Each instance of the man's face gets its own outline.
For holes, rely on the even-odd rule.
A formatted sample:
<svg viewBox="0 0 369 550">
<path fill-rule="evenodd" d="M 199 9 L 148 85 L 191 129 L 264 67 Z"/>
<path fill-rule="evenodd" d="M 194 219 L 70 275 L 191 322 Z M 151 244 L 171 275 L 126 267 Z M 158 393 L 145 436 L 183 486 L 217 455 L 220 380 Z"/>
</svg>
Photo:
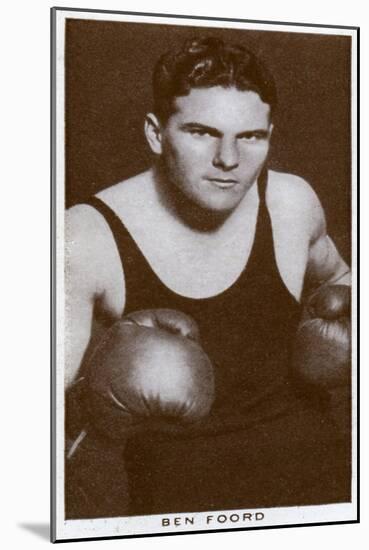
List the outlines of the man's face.
<svg viewBox="0 0 369 550">
<path fill-rule="evenodd" d="M 185 196 L 203 209 L 220 213 L 230 211 L 238 205 L 258 176 L 267 157 L 272 126 L 270 122 L 270 106 L 263 102 L 258 94 L 252 91 L 240 91 L 235 88 L 225 88 L 218 86 L 204 89 L 192 89 L 189 95 L 176 98 L 175 103 L 176 110 L 161 130 L 162 147 L 161 153 L 170 183 L 180 189 Z"/>
</svg>

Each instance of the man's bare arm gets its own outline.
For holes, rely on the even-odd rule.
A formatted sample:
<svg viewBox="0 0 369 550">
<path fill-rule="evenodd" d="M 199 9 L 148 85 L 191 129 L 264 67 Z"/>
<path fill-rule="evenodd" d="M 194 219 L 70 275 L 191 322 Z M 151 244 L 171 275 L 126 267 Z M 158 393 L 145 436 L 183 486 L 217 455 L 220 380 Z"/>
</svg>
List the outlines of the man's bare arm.
<svg viewBox="0 0 369 550">
<path fill-rule="evenodd" d="M 314 221 L 312 234 L 310 244 L 308 262 L 306 276 L 306 283 L 309 288 L 315 288 L 325 284 L 340 284 L 351 285 L 351 272 L 349 267 L 343 259 L 337 249 L 334 243 L 327 233 L 325 214 L 317 198 L 314 205 L 312 218 Z"/>
<path fill-rule="evenodd" d="M 123 314 L 125 299 L 125 289 L 124 280 L 120 258 L 111 232 L 104 218 L 92 207 L 85 205 L 77 205 L 66 212 L 66 348 L 65 384 L 67 388 L 75 380 L 85 352 L 90 340 L 94 310 L 97 303 L 112 322 Z"/>
<path fill-rule="evenodd" d="M 74 381 L 90 338 L 94 301 L 96 293 L 96 283 L 91 264 L 91 247 L 88 243 L 87 227 L 84 223 L 83 209 L 75 207 L 66 212 L 66 268 L 65 272 L 66 282 L 66 350 L 65 383 L 66 388 Z"/>
</svg>

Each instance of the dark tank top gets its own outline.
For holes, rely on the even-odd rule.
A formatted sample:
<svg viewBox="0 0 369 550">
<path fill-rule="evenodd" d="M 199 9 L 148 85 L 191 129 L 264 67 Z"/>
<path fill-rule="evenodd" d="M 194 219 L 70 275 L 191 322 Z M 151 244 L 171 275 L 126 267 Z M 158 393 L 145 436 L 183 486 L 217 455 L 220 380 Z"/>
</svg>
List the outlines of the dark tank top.
<svg viewBox="0 0 369 550">
<path fill-rule="evenodd" d="M 228 289 L 215 296 L 204 299 L 187 298 L 168 289 L 156 275 L 123 223 L 107 205 L 95 197 L 87 202 L 102 214 L 111 228 L 123 265 L 126 287 L 126 303 L 125 314 L 136 310 L 156 308 L 174 308 L 192 316 L 199 324 L 202 344 L 212 361 L 215 373 L 216 399 L 210 415 L 195 425 L 172 432 L 145 433 L 132 438 L 127 444 L 124 460 L 129 482 L 130 507 L 123 515 L 156 514 L 280 506 L 289 506 L 349 501 L 350 495 L 349 453 L 342 451 L 342 444 L 337 441 L 337 430 L 328 417 L 313 409 L 297 396 L 289 375 L 289 356 L 300 314 L 300 306 L 290 293 L 282 280 L 276 263 L 271 222 L 266 203 L 267 172 L 263 172 L 258 180 L 259 206 L 253 245 L 247 264 L 238 278 Z"/>
<path fill-rule="evenodd" d="M 98 198 L 93 197 L 86 203 L 97 209 L 105 218 L 113 234 L 123 266 L 126 289 L 126 301 L 125 314 L 142 309 L 169 308 L 181 311 L 193 317 L 199 325 L 202 345 L 214 364 L 216 395 L 210 423 L 205 427 L 215 430 L 236 428 L 243 423 L 252 423 L 277 414 L 289 406 L 291 396 L 288 367 L 289 352 L 300 316 L 300 306 L 282 281 L 275 258 L 271 221 L 266 204 L 267 171 L 263 171 L 257 183 L 259 195 L 259 208 L 253 245 L 247 264 L 235 282 L 226 290 L 212 297 L 201 299 L 188 298 L 174 292 L 164 285 L 152 269 L 127 229 L 114 212 Z"/>
</svg>

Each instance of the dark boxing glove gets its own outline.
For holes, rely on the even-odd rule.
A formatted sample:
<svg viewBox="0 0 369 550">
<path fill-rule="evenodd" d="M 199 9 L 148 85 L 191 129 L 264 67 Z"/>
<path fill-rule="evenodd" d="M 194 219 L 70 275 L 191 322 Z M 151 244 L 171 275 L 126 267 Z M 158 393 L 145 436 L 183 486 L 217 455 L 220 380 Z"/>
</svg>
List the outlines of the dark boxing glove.
<svg viewBox="0 0 369 550">
<path fill-rule="evenodd" d="M 161 426 L 177 424 L 186 425 L 201 419 L 209 413 L 214 397 L 214 387 L 213 370 L 210 360 L 201 347 L 197 325 L 190 317 L 174 310 L 159 309 L 134 312 L 115 323 L 108 331 L 93 353 L 86 370 L 86 379 L 89 410 L 95 427 L 106 436 L 115 439 L 125 439 L 133 430 L 148 424 L 153 420 Z"/>
<path fill-rule="evenodd" d="M 306 311 L 306 318 L 300 323 L 297 333 L 292 362 L 294 374 L 300 381 L 327 389 L 347 385 L 350 379 L 351 329 L 350 315 L 351 307 L 351 287 L 344 285 L 332 285 L 319 288 L 308 300 Z"/>
</svg>

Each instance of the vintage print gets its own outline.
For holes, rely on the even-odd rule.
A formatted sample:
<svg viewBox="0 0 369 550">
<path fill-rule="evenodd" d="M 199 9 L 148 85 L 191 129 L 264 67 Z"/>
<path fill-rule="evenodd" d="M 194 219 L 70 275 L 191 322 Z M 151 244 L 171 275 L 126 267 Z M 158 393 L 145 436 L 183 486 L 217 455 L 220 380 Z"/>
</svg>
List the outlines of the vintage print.
<svg viewBox="0 0 369 550">
<path fill-rule="evenodd" d="M 357 29 L 351 28 L 76 10 L 52 9 L 53 61 L 53 177 L 55 245 L 55 331 L 53 377 L 53 541 L 70 540 L 357 521 L 356 205 L 357 201 Z"/>
</svg>

